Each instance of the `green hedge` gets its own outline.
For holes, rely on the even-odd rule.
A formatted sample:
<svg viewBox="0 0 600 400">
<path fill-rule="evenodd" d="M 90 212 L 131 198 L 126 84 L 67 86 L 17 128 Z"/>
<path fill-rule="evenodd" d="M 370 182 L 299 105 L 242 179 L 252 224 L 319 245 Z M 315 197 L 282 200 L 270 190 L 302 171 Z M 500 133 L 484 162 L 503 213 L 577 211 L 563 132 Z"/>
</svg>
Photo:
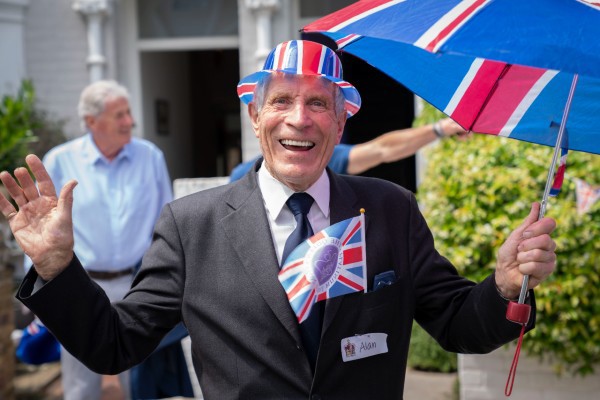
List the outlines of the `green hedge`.
<svg viewBox="0 0 600 400">
<path fill-rule="evenodd" d="M 417 196 L 426 219 L 434 234 L 438 250 L 453 262 L 462 274 L 478 282 L 495 269 L 495 256 L 499 247 L 514 228 L 519 225 L 528 213 L 532 202 L 541 200 L 552 156 L 552 148 L 504 138 L 477 134 L 467 141 L 443 140 L 427 151 L 427 169 Z M 536 328 L 525 337 L 523 348 L 528 353 L 554 363 L 558 372 L 567 371 L 582 375 L 591 373 L 600 361 L 600 201 L 587 213 L 579 215 L 576 208 L 575 177 L 594 185 L 600 185 L 600 156 L 572 151 L 568 156 L 564 186 L 558 197 L 549 199 L 546 215 L 555 219 L 558 226 L 553 236 L 557 244 L 557 267 L 555 273 L 536 289 L 538 312 Z M 440 114 L 428 106 L 416 123 L 420 125 L 436 119 Z"/>
<path fill-rule="evenodd" d="M 453 372 L 457 370 L 457 354 L 448 352 L 441 347 L 428 333 L 415 322 L 412 328 L 411 341 L 408 356 L 408 366 L 414 369 L 425 371 L 446 372 Z"/>
<path fill-rule="evenodd" d="M 29 145 L 35 138 L 33 131 L 34 127 L 33 120 L 35 97 L 35 93 L 32 83 L 25 80 L 16 96 L 8 95 L 3 96 L 0 102 L 0 171 L 5 170 L 11 171 L 20 166 L 24 166 L 24 157 L 28 153 Z"/>
<path fill-rule="evenodd" d="M 56 118 L 37 106 L 34 86 L 30 80 L 24 80 L 17 95 L 4 95 L 0 101 L 0 171 L 5 170 L 12 172 L 16 167 L 25 166 L 25 156 L 30 153 L 35 154 L 41 158 L 53 147 L 66 141 L 66 137 L 63 132 L 66 120 Z"/>
</svg>

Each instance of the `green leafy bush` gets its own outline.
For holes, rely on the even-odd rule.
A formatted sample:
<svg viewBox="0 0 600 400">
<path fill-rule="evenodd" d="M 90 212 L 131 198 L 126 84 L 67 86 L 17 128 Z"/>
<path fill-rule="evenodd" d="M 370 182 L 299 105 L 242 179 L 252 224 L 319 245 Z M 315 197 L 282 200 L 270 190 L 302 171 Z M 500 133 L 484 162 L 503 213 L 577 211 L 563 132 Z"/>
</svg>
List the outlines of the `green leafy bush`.
<svg viewBox="0 0 600 400">
<path fill-rule="evenodd" d="M 7 95 L 3 96 L 0 106 L 0 170 L 12 171 L 17 167 L 25 165 L 24 159 L 27 154 L 32 153 L 42 158 L 47 151 L 66 140 L 63 130 L 65 121 L 51 117 L 46 111 L 39 109 L 36 105 L 34 85 L 30 81 L 24 80 L 16 96 Z"/>
<path fill-rule="evenodd" d="M 0 105 L 0 170 L 6 170 L 13 171 L 16 167 L 24 165 L 24 158 L 29 150 L 29 144 L 36 139 L 33 130 L 35 127 L 32 117 L 34 113 L 35 93 L 33 86 L 30 81 L 24 81 L 17 95 L 15 96 L 7 95 L 3 96 Z"/>
<path fill-rule="evenodd" d="M 411 368 L 424 371 L 447 372 L 453 372 L 457 370 L 457 357 L 455 353 L 447 352 L 423 329 L 419 325 L 415 323 L 412 329 L 411 340 L 408 357 L 408 364 Z"/>
<path fill-rule="evenodd" d="M 552 148 L 504 138 L 476 134 L 469 141 L 443 140 L 427 152 L 427 171 L 419 189 L 418 198 L 426 219 L 433 232 L 438 250 L 452 261 L 463 275 L 478 282 L 494 270 L 497 250 L 512 230 L 519 225 L 528 213 L 532 202 L 541 200 L 552 157 Z M 568 371 L 581 375 L 591 373 L 600 360 L 600 202 L 596 203 L 589 212 L 579 215 L 576 206 L 576 177 L 593 185 L 600 185 L 600 156 L 579 152 L 569 152 L 563 190 L 558 196 L 549 200 L 546 215 L 557 220 L 557 228 L 553 236 L 557 244 L 557 267 L 555 273 L 535 290 L 538 310 L 536 328 L 527 335 L 522 346 L 527 353 L 554 363 L 558 372 Z M 427 108 L 416 124 L 424 124 L 440 116 L 431 108 Z"/>
</svg>

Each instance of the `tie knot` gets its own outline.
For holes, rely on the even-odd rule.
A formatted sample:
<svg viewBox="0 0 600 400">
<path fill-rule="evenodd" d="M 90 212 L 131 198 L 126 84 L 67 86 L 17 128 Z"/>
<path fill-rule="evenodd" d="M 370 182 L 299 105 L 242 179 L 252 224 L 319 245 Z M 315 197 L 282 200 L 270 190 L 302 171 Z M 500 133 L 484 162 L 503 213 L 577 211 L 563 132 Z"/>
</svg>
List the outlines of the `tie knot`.
<svg viewBox="0 0 600 400">
<path fill-rule="evenodd" d="M 295 193 L 285 202 L 294 215 L 296 216 L 300 214 L 307 215 L 314 200 L 309 194 L 303 192 L 301 193 Z"/>
</svg>

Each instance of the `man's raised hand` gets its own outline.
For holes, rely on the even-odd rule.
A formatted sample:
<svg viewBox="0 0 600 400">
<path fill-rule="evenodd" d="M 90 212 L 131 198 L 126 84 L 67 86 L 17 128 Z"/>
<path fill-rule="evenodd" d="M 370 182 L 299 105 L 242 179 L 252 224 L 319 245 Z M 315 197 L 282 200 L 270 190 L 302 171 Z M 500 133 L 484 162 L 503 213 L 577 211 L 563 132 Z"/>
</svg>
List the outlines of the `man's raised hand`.
<svg viewBox="0 0 600 400">
<path fill-rule="evenodd" d="M 37 186 L 26 168 L 22 167 L 18 168 L 14 171 L 14 178 L 6 171 L 0 172 L 0 179 L 16 204 L 18 209 L 3 196 L 0 196 L 0 210 L 7 220 L 17 242 L 25 253 L 31 258 L 38 273 L 43 280 L 51 280 L 66 268 L 73 257 L 73 231 L 72 216 L 73 190 L 78 183 L 74 180 L 68 181 L 62 189 L 58 198 L 52 181 L 40 159 L 36 156 L 31 154 L 26 157 L 26 161 L 37 182 Z"/>
</svg>

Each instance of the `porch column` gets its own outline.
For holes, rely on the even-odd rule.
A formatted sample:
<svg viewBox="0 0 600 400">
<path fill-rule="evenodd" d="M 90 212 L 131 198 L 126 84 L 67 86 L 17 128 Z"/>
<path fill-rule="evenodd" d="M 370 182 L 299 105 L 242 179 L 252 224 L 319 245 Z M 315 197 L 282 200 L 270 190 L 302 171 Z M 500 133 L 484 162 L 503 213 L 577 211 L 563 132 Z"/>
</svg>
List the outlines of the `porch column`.
<svg viewBox="0 0 600 400">
<path fill-rule="evenodd" d="M 280 0 L 246 0 L 246 4 L 247 8 L 253 11 L 256 16 L 256 36 L 257 40 L 256 45 L 255 55 L 257 70 L 262 69 L 265 60 L 273 46 L 272 39 L 272 27 L 271 16 L 280 6 Z"/>
<path fill-rule="evenodd" d="M 73 4 L 73 9 L 83 15 L 86 21 L 87 29 L 88 51 L 87 63 L 89 71 L 89 77 L 90 83 L 100 80 L 104 78 L 104 68 L 106 64 L 106 59 L 103 54 L 103 38 L 104 34 L 103 27 L 103 19 L 111 13 L 111 0 L 75 0 Z"/>
</svg>

